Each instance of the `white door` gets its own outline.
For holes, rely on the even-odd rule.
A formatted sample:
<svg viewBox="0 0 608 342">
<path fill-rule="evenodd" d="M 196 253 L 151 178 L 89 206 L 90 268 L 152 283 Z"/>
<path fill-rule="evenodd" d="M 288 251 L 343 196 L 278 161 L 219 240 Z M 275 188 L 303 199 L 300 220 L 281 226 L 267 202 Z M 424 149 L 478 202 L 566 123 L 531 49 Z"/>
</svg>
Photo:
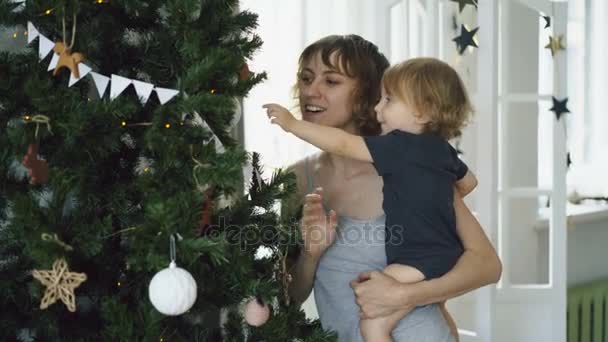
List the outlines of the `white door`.
<svg viewBox="0 0 608 342">
<path fill-rule="evenodd" d="M 500 0 L 494 12 L 494 22 L 498 22 L 498 78 L 495 83 L 498 88 L 498 96 L 495 108 L 498 121 L 490 124 L 498 127 L 498 151 L 498 172 L 498 237 L 499 249 L 504 268 L 503 275 L 496 294 L 496 341 L 566 341 L 566 164 L 565 119 L 558 120 L 550 109 L 553 105 L 552 96 L 560 100 L 566 97 L 566 51 L 556 51 L 554 58 L 549 49 L 543 48 L 549 41 L 548 36 L 559 37 L 566 43 L 567 3 L 544 0 Z M 548 235 L 537 234 L 544 214 L 548 219 Z M 539 245 L 548 244 L 548 255 L 540 255 Z M 551 17 L 550 26 L 546 27 L 544 16 Z M 486 127 L 479 126 L 481 137 Z M 480 65 L 487 62 L 480 59 Z"/>
</svg>

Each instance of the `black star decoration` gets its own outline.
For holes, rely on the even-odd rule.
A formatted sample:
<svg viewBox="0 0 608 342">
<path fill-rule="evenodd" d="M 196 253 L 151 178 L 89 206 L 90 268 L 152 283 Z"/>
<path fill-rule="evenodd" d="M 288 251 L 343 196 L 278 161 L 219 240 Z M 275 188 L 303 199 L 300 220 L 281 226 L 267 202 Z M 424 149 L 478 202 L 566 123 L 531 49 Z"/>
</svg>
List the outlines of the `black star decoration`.
<svg viewBox="0 0 608 342">
<path fill-rule="evenodd" d="M 549 109 L 555 113 L 557 120 L 560 120 L 561 116 L 565 113 L 570 113 L 570 111 L 566 108 L 568 99 L 567 97 L 560 101 L 554 97 L 553 98 L 552 96 L 553 106 Z"/>
<path fill-rule="evenodd" d="M 477 0 L 450 0 L 453 2 L 457 2 L 459 6 L 459 12 L 463 12 L 462 11 L 466 5 L 470 5 L 475 6 L 476 9 L 477 7 Z"/>
<path fill-rule="evenodd" d="M 546 24 L 545 24 L 544 28 L 549 28 L 551 25 L 551 17 L 549 16 L 542 16 L 544 19 Z"/>
<path fill-rule="evenodd" d="M 459 54 L 462 55 L 468 46 L 479 47 L 474 40 L 474 37 L 479 28 L 479 26 L 471 31 L 467 30 L 464 25 L 461 25 L 461 35 L 453 39 L 457 46 L 459 50 Z"/>
</svg>

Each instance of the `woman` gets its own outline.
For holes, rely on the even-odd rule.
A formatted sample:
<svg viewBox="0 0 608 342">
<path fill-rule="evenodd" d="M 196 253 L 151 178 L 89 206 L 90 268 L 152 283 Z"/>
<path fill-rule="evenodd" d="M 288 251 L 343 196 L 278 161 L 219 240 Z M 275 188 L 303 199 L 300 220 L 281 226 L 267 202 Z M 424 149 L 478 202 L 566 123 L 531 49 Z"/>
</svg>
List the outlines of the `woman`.
<svg viewBox="0 0 608 342">
<path fill-rule="evenodd" d="M 298 162 L 291 168 L 297 174 L 299 198 L 305 197 L 301 228 L 305 245 L 291 271 L 292 279 L 289 290 L 294 301 L 301 303 L 308 297 L 314 284 L 316 302 L 321 322 L 325 329 L 337 331 L 341 342 L 362 341 L 358 320 L 389 315 L 399 310 L 414 308 L 393 331 L 393 337 L 397 342 L 422 341 L 445 342 L 455 341 L 441 313 L 438 303 L 496 281 L 500 278 L 501 266 L 496 253 L 477 222 L 460 198 L 454 200 L 458 233 L 465 250 L 455 267 L 445 275 L 434 280 L 411 284 L 402 284 L 379 272 L 387 265 L 384 244 L 384 217 L 382 209 L 382 180 L 371 164 L 343 158 L 335 155 L 322 153 Z M 354 134 L 370 135 L 379 133 L 379 125 L 375 118 L 374 107 L 380 95 L 380 80 L 389 63 L 373 44 L 357 35 L 326 37 L 308 46 L 301 55 L 296 90 L 303 119 L 319 124 L 340 128 Z"/>
</svg>

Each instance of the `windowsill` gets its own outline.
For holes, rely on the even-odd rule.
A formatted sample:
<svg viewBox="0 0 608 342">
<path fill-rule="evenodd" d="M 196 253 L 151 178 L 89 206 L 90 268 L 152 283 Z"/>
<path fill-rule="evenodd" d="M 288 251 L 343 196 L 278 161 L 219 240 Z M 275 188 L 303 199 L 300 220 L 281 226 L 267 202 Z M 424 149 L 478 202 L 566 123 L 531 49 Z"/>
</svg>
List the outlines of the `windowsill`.
<svg viewBox="0 0 608 342">
<path fill-rule="evenodd" d="M 567 214 L 567 225 L 570 230 L 580 224 L 598 222 L 604 220 L 608 221 L 608 205 L 586 205 L 582 204 L 576 205 L 568 203 L 566 208 Z M 549 224 L 550 208 L 541 208 L 539 211 L 539 218 L 533 228 L 538 231 L 543 231 L 548 229 Z"/>
</svg>

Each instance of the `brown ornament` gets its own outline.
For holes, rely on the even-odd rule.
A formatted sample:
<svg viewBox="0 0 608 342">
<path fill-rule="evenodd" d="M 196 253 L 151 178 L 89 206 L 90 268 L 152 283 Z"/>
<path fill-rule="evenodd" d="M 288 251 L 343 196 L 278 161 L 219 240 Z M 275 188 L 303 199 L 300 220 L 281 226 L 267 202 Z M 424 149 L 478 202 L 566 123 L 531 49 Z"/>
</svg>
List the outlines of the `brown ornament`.
<svg viewBox="0 0 608 342">
<path fill-rule="evenodd" d="M 37 143 L 33 143 L 28 146 L 28 152 L 24 157 L 22 163 L 28 170 L 28 175 L 30 179 L 30 184 L 34 185 L 45 184 L 48 182 L 49 176 L 49 169 L 48 164 L 45 160 L 38 159 L 38 149 L 39 147 Z"/>
<path fill-rule="evenodd" d="M 63 42 L 57 42 L 53 50 L 56 53 L 60 55 L 59 60 L 52 75 L 56 76 L 61 68 L 65 67 L 71 71 L 75 78 L 80 78 L 78 66 L 80 62 L 84 61 L 84 55 L 80 53 L 72 53 L 70 49 L 66 47 Z"/>
<path fill-rule="evenodd" d="M 244 63 L 241 68 L 239 72 L 239 80 L 244 81 L 249 79 L 253 74 L 250 70 L 247 63 Z"/>
<path fill-rule="evenodd" d="M 203 192 L 204 197 L 204 201 L 201 214 L 201 220 L 199 221 L 199 225 L 196 232 L 197 236 L 204 236 L 208 235 L 210 231 L 214 228 L 211 224 L 211 218 L 213 206 L 212 199 L 213 189 L 209 188 Z"/>
</svg>

